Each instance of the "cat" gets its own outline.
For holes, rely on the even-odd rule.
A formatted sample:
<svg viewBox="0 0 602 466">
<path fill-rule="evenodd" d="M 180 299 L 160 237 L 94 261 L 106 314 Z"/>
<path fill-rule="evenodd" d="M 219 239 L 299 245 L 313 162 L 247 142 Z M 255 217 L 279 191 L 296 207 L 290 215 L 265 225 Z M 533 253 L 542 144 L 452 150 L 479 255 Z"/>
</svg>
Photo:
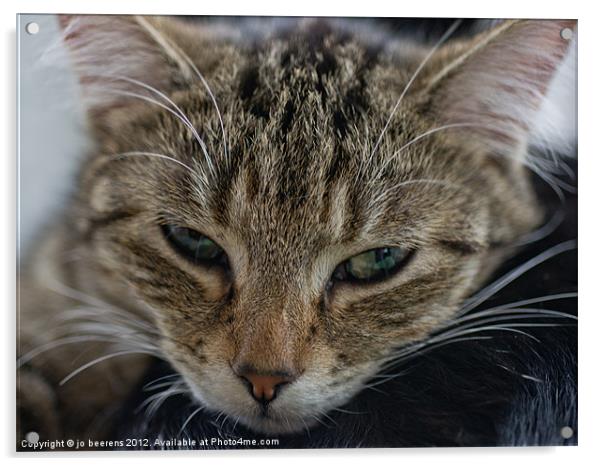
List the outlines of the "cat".
<svg viewBox="0 0 602 466">
<path fill-rule="evenodd" d="M 537 236 L 517 255 L 506 261 L 490 280 L 500 288 L 482 304 L 466 315 L 469 319 L 440 330 L 367 383 L 363 390 L 343 406 L 334 409 L 314 428 L 294 434 L 267 437 L 250 431 L 232 419 L 201 410 L 188 394 L 176 391 L 178 375 L 170 365 L 160 361 L 153 363 L 137 387 L 109 423 L 113 429 L 111 439 L 164 439 L 137 448 L 164 449 L 219 448 L 219 444 L 193 445 L 185 443 L 191 439 L 234 439 L 228 448 L 302 448 L 569 445 L 577 444 L 576 352 L 577 330 L 562 315 L 576 316 L 577 250 L 570 250 L 541 262 L 533 260 L 576 238 L 576 193 L 566 192 L 562 202 L 543 180 L 533 179 L 539 198 L 551 220 L 545 233 Z M 529 308 L 533 308 L 530 318 L 515 309 L 504 316 L 490 311 L 526 306 L 525 299 L 530 300 Z M 448 331 L 457 328 L 465 325 L 466 336 L 459 337 Z M 577 179 L 569 172 L 562 179 L 574 186 Z M 555 321 L 545 310 L 562 311 Z M 237 439 L 256 440 L 253 445 L 237 443 Z M 571 162 L 571 172 L 576 173 L 576 164 Z M 525 265 L 530 263 L 534 266 L 525 272 Z M 562 431 L 570 426 L 569 436 Z"/>
<path fill-rule="evenodd" d="M 168 384 L 172 394 L 186 393 L 197 403 L 196 411 L 218 412 L 258 435 L 293 435 L 313 428 L 364 390 L 369 381 L 490 296 L 477 293 L 496 268 L 539 230 L 545 217 L 529 177 L 532 171 L 553 185 L 549 158 L 534 156 L 527 148 L 550 86 L 569 49 L 575 21 L 529 20 L 505 21 L 473 37 L 447 41 L 458 25 L 456 21 L 433 47 L 391 38 L 338 20 L 299 20 L 260 34 L 163 17 L 61 15 L 63 39 L 79 77 L 95 148 L 80 169 L 76 191 L 65 212 L 29 255 L 20 280 L 17 393 L 18 442 L 28 431 L 37 431 L 42 439 L 107 438 L 110 430 L 102 420 L 115 414 L 156 359 L 166 361 L 177 373 Z M 574 247 L 565 243 L 556 252 Z"/>
</svg>

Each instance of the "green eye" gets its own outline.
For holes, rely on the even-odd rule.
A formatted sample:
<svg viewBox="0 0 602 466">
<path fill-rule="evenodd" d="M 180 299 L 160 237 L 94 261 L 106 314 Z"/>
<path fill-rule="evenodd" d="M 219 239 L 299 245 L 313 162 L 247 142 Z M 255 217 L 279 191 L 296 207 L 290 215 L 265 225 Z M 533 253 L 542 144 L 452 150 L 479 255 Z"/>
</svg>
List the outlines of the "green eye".
<svg viewBox="0 0 602 466">
<path fill-rule="evenodd" d="M 407 262 L 411 255 L 411 251 L 397 247 L 385 247 L 366 251 L 349 259 L 338 266 L 332 276 L 332 281 L 368 282 L 379 281 L 398 272 Z"/>
<path fill-rule="evenodd" d="M 227 257 L 224 251 L 219 245 L 209 238 L 194 230 L 184 227 L 168 224 L 166 225 L 160 225 L 167 240 L 178 253 L 194 263 L 204 263 L 210 265 L 218 265 L 227 266 Z"/>
</svg>

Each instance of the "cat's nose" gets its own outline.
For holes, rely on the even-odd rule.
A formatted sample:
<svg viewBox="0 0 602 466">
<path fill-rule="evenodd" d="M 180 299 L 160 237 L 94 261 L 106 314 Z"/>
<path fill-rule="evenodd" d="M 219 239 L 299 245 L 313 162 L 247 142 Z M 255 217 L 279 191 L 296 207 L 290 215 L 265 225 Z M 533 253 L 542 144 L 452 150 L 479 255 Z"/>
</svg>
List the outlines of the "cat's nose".
<svg viewBox="0 0 602 466">
<path fill-rule="evenodd" d="M 276 371 L 270 374 L 260 374 L 251 370 L 244 370 L 236 373 L 249 384 L 249 390 L 254 399 L 263 404 L 271 402 L 277 395 L 279 390 L 285 385 L 294 381 L 295 377 L 291 375 L 286 371 Z"/>
</svg>

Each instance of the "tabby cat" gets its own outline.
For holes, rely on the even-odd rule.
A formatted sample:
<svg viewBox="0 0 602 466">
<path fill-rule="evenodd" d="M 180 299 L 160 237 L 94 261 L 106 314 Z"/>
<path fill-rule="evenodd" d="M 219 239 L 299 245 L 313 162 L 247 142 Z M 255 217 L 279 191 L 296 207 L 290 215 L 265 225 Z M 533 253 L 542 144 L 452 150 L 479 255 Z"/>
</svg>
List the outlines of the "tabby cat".
<svg viewBox="0 0 602 466">
<path fill-rule="evenodd" d="M 60 16 L 63 38 L 80 81 L 94 147 L 81 168 L 71 203 L 27 258 L 20 280 L 18 355 L 18 440 L 33 429 L 44 439 L 108 437 L 102 418 L 111 416 L 155 359 L 166 360 L 179 377 L 163 382 L 173 393 L 189 393 L 201 409 L 231 418 L 252 431 L 268 435 L 295 433 L 311 428 L 363 390 L 370 379 L 435 332 L 477 306 L 484 298 L 469 299 L 502 261 L 513 253 L 545 219 L 530 182 L 531 171 L 546 177 L 545 160 L 533 158 L 528 149 L 549 87 L 569 48 L 575 21 L 507 20 L 471 38 L 449 41 L 457 22 L 433 46 L 392 38 L 347 21 L 305 19 L 253 34 L 211 22 L 196 24 L 169 17 L 109 16 Z"/>
</svg>

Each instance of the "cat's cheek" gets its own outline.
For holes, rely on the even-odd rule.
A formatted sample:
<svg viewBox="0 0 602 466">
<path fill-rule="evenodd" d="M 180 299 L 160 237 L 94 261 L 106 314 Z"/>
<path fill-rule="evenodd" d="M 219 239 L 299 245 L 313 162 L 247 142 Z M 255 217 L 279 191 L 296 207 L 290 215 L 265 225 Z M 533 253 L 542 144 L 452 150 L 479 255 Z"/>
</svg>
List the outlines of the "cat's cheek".
<svg viewBox="0 0 602 466">
<path fill-rule="evenodd" d="M 215 412 L 224 411 L 227 415 L 252 417 L 258 415 L 258 409 L 253 399 L 249 396 L 248 392 L 241 382 L 236 378 L 228 365 L 222 364 L 210 363 L 205 365 L 203 371 L 189 370 L 183 369 L 181 373 L 183 374 L 194 396 L 208 409 Z"/>
<path fill-rule="evenodd" d="M 244 409 L 252 408 L 251 400 L 243 385 L 235 377 L 227 362 L 223 357 L 223 348 L 213 342 L 204 344 L 202 351 L 184 343 L 180 343 L 171 338 L 165 338 L 162 343 L 163 352 L 174 368 L 183 378 L 187 386 L 197 400 L 206 408 L 217 411 L 228 407 L 231 412 L 233 406 L 227 406 L 229 401 L 233 401 L 240 411 L 242 404 Z"/>
</svg>

